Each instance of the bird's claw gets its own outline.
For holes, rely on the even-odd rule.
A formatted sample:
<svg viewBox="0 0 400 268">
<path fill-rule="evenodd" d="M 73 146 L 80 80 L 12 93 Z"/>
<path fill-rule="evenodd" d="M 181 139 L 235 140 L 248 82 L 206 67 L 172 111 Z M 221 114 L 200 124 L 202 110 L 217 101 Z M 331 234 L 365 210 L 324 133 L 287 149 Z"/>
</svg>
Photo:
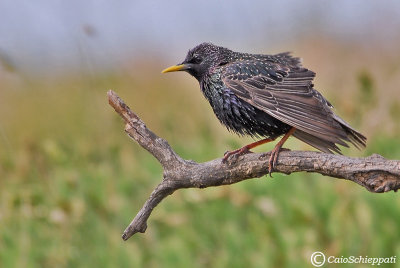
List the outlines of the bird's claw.
<svg viewBox="0 0 400 268">
<path fill-rule="evenodd" d="M 277 154 L 275 150 L 271 152 L 271 155 L 269 159 L 268 174 L 271 178 L 273 177 L 272 174 L 272 172 L 275 166 L 277 158 Z"/>
<path fill-rule="evenodd" d="M 280 151 L 287 150 L 289 149 L 281 148 L 275 148 L 275 149 L 271 151 L 271 155 L 269 159 L 268 175 L 272 178 L 272 172 L 276 165 L 278 157 Z"/>
<path fill-rule="evenodd" d="M 252 152 L 245 146 L 245 147 L 240 148 L 236 150 L 230 151 L 226 151 L 224 154 L 224 158 L 223 156 L 222 162 L 224 163 L 232 156 L 237 156 L 235 157 L 245 154 Z"/>
</svg>

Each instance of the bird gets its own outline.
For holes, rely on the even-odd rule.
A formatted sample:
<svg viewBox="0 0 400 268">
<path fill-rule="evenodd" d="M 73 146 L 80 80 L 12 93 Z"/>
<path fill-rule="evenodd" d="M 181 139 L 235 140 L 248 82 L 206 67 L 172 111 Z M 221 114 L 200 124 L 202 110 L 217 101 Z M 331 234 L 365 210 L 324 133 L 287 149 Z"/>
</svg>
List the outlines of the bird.
<svg viewBox="0 0 400 268">
<path fill-rule="evenodd" d="M 314 72 L 302 66 L 301 59 L 293 56 L 288 52 L 271 55 L 236 52 L 224 47 L 205 42 L 189 50 L 183 62 L 165 69 L 161 73 L 185 71 L 197 79 L 201 90 L 219 121 L 229 130 L 241 136 L 247 135 L 259 140 L 235 150 L 226 152 L 222 160 L 224 162 L 233 155 L 240 155 L 251 152 L 252 148 L 275 140 L 279 137 L 283 136 L 271 152 L 268 162 L 268 170 L 270 177 L 276 164 L 280 150 L 288 138 L 292 136 L 323 152 L 330 153 L 342 153 L 338 145 L 349 147 L 349 143 L 360 149 L 366 146 L 366 137 L 334 113 L 332 104 L 315 89 L 313 82 L 315 76 Z"/>
</svg>

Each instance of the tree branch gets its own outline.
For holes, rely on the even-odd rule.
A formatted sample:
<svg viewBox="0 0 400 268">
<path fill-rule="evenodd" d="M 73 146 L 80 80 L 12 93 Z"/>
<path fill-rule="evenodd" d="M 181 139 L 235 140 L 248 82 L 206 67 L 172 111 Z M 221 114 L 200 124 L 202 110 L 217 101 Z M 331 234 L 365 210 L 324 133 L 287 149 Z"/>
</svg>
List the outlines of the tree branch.
<svg viewBox="0 0 400 268">
<path fill-rule="evenodd" d="M 247 179 L 260 177 L 268 174 L 268 163 L 269 153 L 252 153 L 228 159 L 227 163 L 222 163 L 222 158 L 216 159 L 201 164 L 190 160 L 185 160 L 176 154 L 167 142 L 149 130 L 141 119 L 135 114 L 130 109 L 113 91 L 108 90 L 109 103 L 125 121 L 126 125 L 125 130 L 130 137 L 149 152 L 159 161 L 163 168 L 163 179 L 153 191 L 142 208 L 123 233 L 122 237 L 125 241 L 138 232 L 145 233 L 147 226 L 147 221 L 152 211 L 165 197 L 182 188 L 203 188 L 222 185 L 233 184 Z M 365 158 L 353 158 L 337 155 L 308 151 L 295 151 L 285 150 L 280 152 L 274 171 L 286 174 L 303 171 L 319 173 L 323 175 L 352 181 L 364 187 L 371 192 L 378 193 L 396 191 L 400 188 L 400 160 L 387 160 L 379 155 L 375 154 Z"/>
</svg>

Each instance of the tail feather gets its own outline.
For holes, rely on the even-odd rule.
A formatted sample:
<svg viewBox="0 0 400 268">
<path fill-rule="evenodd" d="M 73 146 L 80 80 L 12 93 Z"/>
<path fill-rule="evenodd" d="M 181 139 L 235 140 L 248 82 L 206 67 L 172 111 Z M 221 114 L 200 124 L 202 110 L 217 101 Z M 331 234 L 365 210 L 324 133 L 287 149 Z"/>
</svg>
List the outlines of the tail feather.
<svg viewBox="0 0 400 268">
<path fill-rule="evenodd" d="M 341 154 L 340 148 L 336 144 L 335 142 L 329 141 L 297 129 L 293 134 L 293 136 L 323 152 L 330 153 L 337 153 Z M 362 134 L 353 129 L 353 128 L 342 119 L 338 116 L 334 114 L 334 118 L 342 127 L 347 136 L 340 144 L 346 147 L 349 147 L 346 142 L 349 142 L 354 145 L 357 149 L 361 149 L 365 147 L 367 138 Z"/>
<path fill-rule="evenodd" d="M 293 134 L 293 136 L 319 150 L 326 153 L 336 153 L 334 152 L 341 154 L 340 149 L 334 142 L 324 140 L 320 138 L 307 133 L 303 131 L 297 129 Z"/>
<path fill-rule="evenodd" d="M 334 118 L 342 127 L 346 133 L 349 140 L 356 148 L 360 149 L 366 147 L 366 142 L 367 138 L 362 134 L 355 130 L 346 122 L 338 116 L 335 114 L 333 114 Z"/>
</svg>

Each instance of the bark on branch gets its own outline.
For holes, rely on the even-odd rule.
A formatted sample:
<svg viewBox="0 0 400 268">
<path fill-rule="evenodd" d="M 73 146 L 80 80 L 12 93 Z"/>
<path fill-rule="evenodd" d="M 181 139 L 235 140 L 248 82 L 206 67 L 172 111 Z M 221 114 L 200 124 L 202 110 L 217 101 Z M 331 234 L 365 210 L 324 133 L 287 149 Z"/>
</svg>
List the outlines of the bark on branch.
<svg viewBox="0 0 400 268">
<path fill-rule="evenodd" d="M 247 179 L 260 177 L 268 174 L 268 163 L 269 153 L 252 153 L 237 157 L 230 158 L 225 164 L 221 162 L 222 158 L 216 159 L 203 163 L 197 163 L 193 161 L 183 159 L 175 153 L 166 140 L 159 137 L 146 127 L 144 123 L 113 91 L 109 90 L 108 95 L 109 103 L 124 120 L 126 124 L 125 130 L 128 135 L 157 159 L 163 167 L 163 179 L 153 191 L 141 209 L 123 233 L 122 237 L 125 241 L 138 232 L 145 233 L 147 226 L 147 221 L 152 211 L 165 197 L 182 188 L 203 188 L 236 183 Z M 281 152 L 274 171 L 286 174 L 303 171 L 319 173 L 330 177 L 349 180 L 362 186 L 371 192 L 378 193 L 396 191 L 400 188 L 400 160 L 387 160 L 380 155 L 374 154 L 365 158 L 352 158 L 344 156 L 308 151 L 291 151 L 287 150 Z"/>
</svg>

